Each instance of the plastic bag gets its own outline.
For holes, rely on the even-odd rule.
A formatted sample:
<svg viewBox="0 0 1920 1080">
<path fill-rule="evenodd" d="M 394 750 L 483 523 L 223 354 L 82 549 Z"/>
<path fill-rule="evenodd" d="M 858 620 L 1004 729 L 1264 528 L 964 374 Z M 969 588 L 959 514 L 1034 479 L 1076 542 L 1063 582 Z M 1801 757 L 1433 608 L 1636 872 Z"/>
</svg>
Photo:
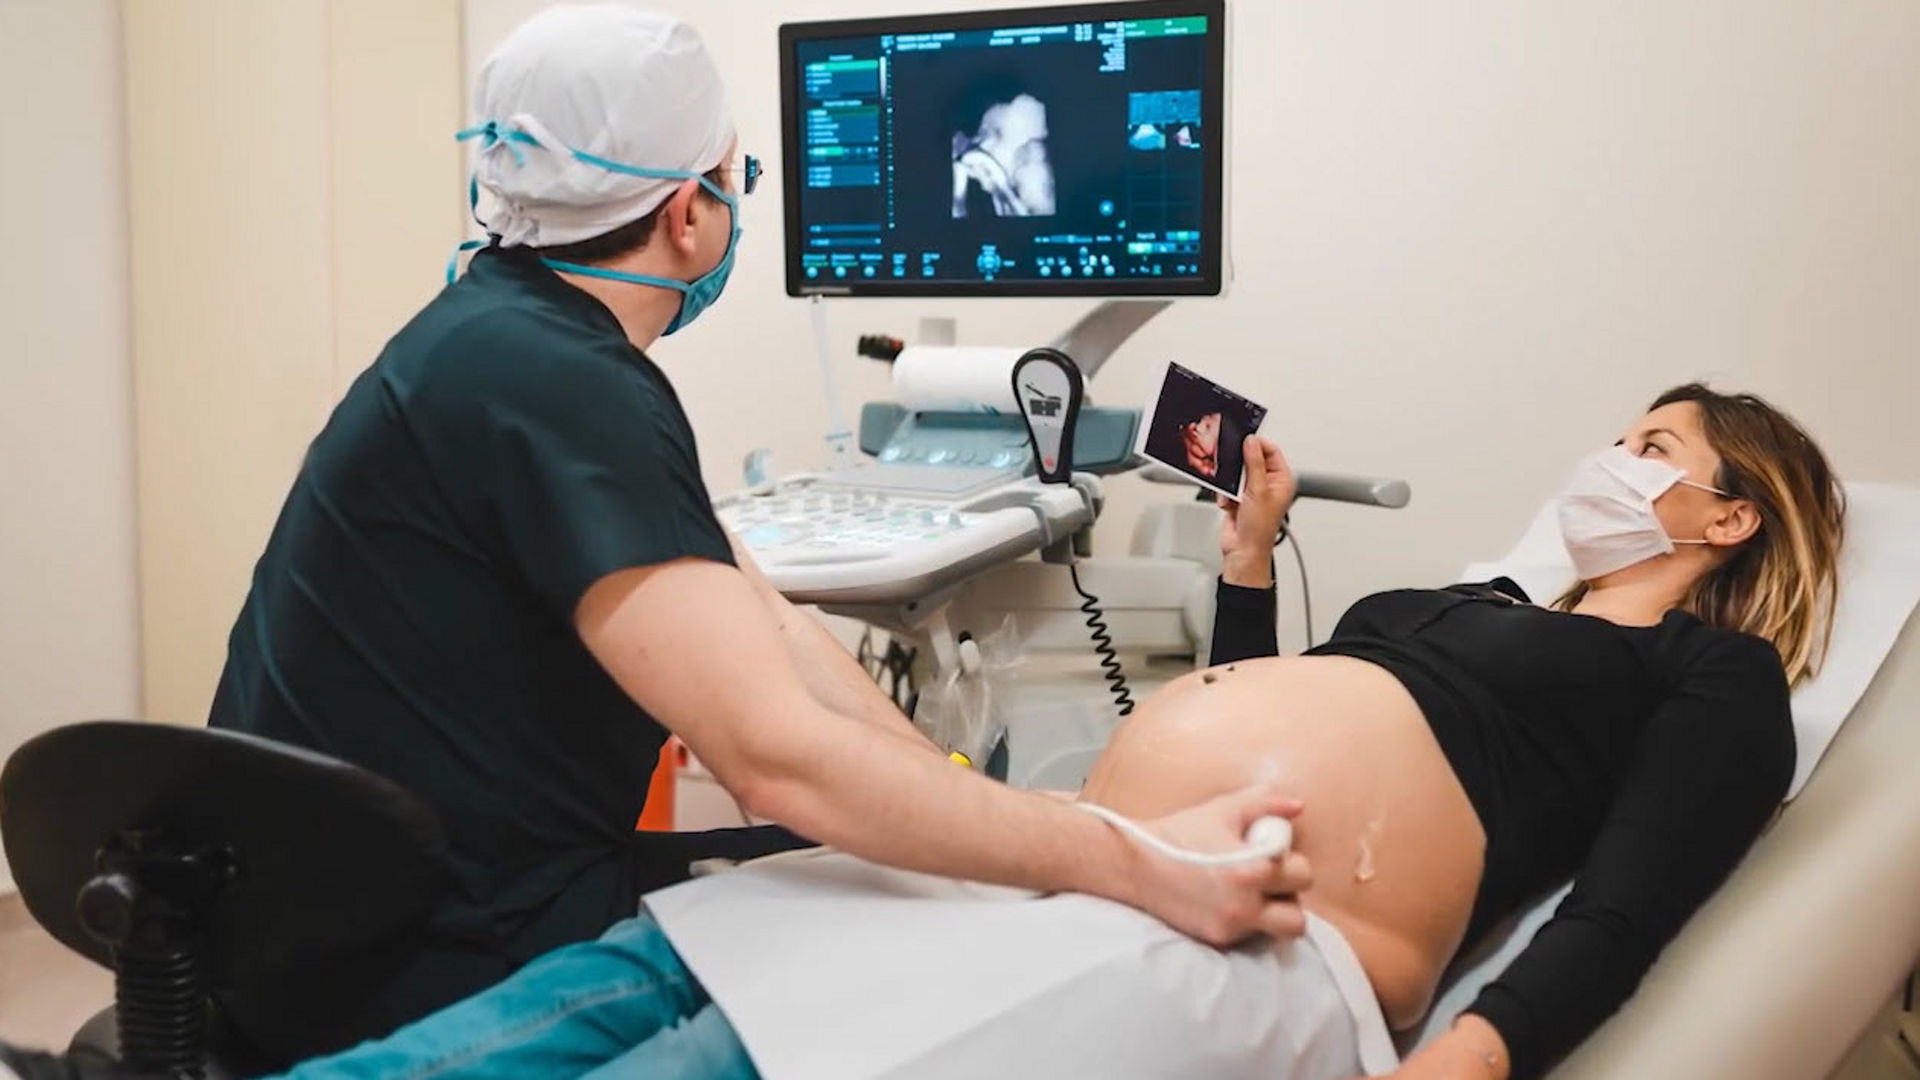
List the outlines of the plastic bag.
<svg viewBox="0 0 1920 1080">
<path fill-rule="evenodd" d="M 977 636 L 962 633 L 956 642 L 957 664 L 943 665 L 920 690 L 913 721 L 938 747 L 963 756 L 967 765 L 985 771 L 994 751 L 1003 741 L 1007 725 L 996 702 L 995 685 L 1004 687 L 1024 661 L 1024 647 L 1011 614 L 992 632 Z"/>
</svg>

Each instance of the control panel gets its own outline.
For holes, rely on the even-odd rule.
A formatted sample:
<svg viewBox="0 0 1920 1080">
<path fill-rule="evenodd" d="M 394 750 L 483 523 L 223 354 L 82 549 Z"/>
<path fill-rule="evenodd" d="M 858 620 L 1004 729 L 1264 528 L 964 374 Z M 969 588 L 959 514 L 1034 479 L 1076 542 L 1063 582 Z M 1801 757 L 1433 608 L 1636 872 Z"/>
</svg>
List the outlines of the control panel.
<svg viewBox="0 0 1920 1080">
<path fill-rule="evenodd" d="M 1061 540 L 1092 524 L 1096 510 L 1087 492 L 1097 490 L 1089 476 L 1082 486 L 1040 484 L 1012 467 L 901 463 L 873 465 L 832 472 L 791 476 L 772 486 L 730 496 L 715 503 L 718 517 L 744 544 L 773 585 L 792 600 L 803 603 L 888 604 L 913 600 Z"/>
</svg>

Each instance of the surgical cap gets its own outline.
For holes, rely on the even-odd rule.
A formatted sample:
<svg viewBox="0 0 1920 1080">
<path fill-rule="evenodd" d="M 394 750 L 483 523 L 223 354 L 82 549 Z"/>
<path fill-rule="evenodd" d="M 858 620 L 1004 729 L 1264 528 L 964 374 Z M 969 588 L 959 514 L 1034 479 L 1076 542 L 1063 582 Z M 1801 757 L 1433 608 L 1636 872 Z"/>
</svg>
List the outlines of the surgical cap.
<svg viewBox="0 0 1920 1080">
<path fill-rule="evenodd" d="M 578 159 L 574 150 L 624 165 L 699 174 L 720 165 L 735 133 L 729 106 L 718 72 L 695 29 L 674 17 L 618 4 L 551 7 L 519 26 L 489 55 L 478 75 L 474 100 L 477 122 L 527 136 L 535 143 L 490 137 L 477 145 L 474 168 L 477 186 L 491 196 L 475 208 L 480 222 L 506 246 L 554 246 L 585 240 L 641 218 L 659 206 L 683 180 L 631 176 Z"/>
</svg>

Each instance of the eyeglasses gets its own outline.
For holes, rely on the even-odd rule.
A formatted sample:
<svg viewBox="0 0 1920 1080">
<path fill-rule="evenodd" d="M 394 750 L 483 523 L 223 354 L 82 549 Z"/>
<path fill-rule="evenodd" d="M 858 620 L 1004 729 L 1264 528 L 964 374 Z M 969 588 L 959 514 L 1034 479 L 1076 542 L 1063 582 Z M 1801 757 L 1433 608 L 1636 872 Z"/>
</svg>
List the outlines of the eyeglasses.
<svg viewBox="0 0 1920 1080">
<path fill-rule="evenodd" d="M 740 175 L 739 188 L 742 195 L 752 195 L 764 170 L 761 161 L 754 154 L 743 155 L 743 164 L 725 166 L 722 170 L 728 173 Z"/>
</svg>

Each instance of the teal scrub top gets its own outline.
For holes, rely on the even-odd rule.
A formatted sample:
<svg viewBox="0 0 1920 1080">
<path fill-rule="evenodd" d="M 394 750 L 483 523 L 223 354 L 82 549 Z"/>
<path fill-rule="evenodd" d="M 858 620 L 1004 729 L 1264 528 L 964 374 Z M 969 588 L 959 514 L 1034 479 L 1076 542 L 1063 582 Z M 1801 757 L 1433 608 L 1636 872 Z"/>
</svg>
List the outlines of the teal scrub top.
<svg viewBox="0 0 1920 1080">
<path fill-rule="evenodd" d="M 640 868 L 633 832 L 666 731 L 618 687 L 584 647 L 571 620 L 584 591 L 607 573 L 687 557 L 733 562 L 701 477 L 692 430 L 667 377 L 629 341 L 608 309 L 519 250 L 489 249 L 396 335 L 341 401 L 303 460 L 233 630 L 209 724 L 308 747 L 372 769 L 426 798 L 441 812 L 452 850 L 452 884 L 422 935 L 300 977 L 298 993 L 265 1004 L 259 994 L 233 995 L 232 1009 L 246 1034 L 282 1053 L 307 1054 L 426 1013 L 496 981 L 527 960 L 564 943 L 591 938 L 635 911 Z"/>
</svg>

